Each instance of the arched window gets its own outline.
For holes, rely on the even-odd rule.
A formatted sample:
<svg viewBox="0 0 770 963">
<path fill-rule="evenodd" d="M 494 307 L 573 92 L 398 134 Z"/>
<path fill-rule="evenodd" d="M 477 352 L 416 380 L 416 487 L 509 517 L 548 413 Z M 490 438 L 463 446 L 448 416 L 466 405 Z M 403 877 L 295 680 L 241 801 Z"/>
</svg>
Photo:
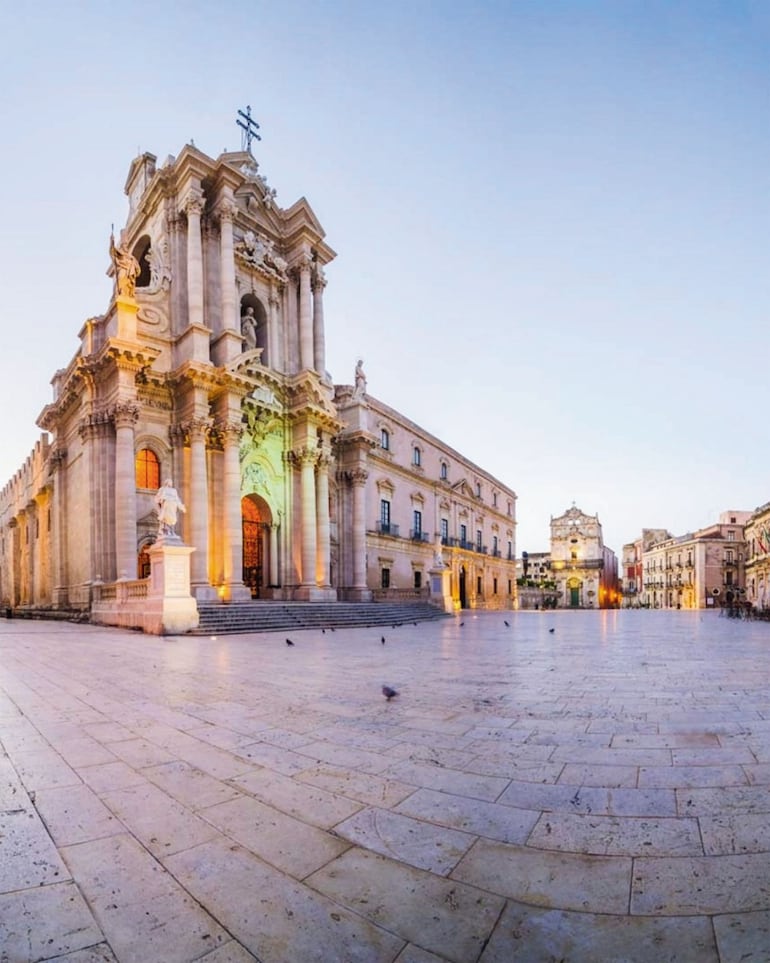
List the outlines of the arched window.
<svg viewBox="0 0 770 963">
<path fill-rule="evenodd" d="M 155 452 L 148 448 L 145 448 L 136 453 L 135 464 L 136 486 L 138 488 L 157 490 L 160 486 L 160 465 L 159 460 Z"/>
<path fill-rule="evenodd" d="M 447 463 L 442 461 L 440 469 L 440 476 L 441 480 L 448 480 L 448 467 Z"/>
<path fill-rule="evenodd" d="M 390 434 L 388 430 L 382 427 L 381 432 L 381 448 L 384 450 L 390 450 Z"/>
<path fill-rule="evenodd" d="M 143 235 L 137 242 L 134 247 L 132 254 L 139 264 L 140 272 L 136 279 L 136 287 L 140 288 L 149 286 L 151 281 L 151 271 L 149 263 L 147 259 L 147 255 L 151 247 L 151 240 L 149 236 Z"/>
<path fill-rule="evenodd" d="M 421 467 L 421 449 L 416 445 L 413 449 L 413 456 L 412 460 L 413 466 L 417 467 Z"/>
</svg>

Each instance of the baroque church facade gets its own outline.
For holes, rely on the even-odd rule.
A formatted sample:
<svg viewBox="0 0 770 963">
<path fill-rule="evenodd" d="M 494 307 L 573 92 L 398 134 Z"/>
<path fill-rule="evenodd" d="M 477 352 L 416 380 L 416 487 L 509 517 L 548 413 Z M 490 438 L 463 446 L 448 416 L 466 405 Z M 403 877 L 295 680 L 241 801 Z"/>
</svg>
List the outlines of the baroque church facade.
<svg viewBox="0 0 770 963">
<path fill-rule="evenodd" d="M 111 246 L 115 293 L 106 312 L 83 323 L 75 358 L 53 377 L 53 399 L 38 416 L 42 434 L 30 457 L 0 492 L 0 601 L 11 610 L 93 610 L 95 599 L 142 598 L 158 533 L 156 492 L 171 479 L 185 507 L 176 529 L 190 547 L 190 591 L 197 600 L 281 599 L 313 601 L 429 597 L 429 572 L 445 570 L 444 607 L 515 607 L 515 492 L 368 393 L 361 362 L 353 385 L 334 385 L 325 367 L 324 269 L 336 255 L 305 198 L 283 210 L 249 151 L 230 152 L 213 159 L 190 145 L 161 165 L 147 152 L 133 161 L 125 186 L 130 211 L 118 243 Z"/>
</svg>

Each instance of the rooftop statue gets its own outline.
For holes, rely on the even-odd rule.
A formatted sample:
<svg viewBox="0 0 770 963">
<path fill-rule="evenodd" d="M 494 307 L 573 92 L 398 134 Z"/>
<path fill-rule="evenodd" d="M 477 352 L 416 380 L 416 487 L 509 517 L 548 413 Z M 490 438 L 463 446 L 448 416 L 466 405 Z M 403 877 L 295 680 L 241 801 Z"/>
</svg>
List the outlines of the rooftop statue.
<svg viewBox="0 0 770 963">
<path fill-rule="evenodd" d="M 136 258 L 129 252 L 115 244 L 114 235 L 110 235 L 110 254 L 114 269 L 118 296 L 135 298 L 136 280 L 140 273 L 141 268 Z"/>
</svg>

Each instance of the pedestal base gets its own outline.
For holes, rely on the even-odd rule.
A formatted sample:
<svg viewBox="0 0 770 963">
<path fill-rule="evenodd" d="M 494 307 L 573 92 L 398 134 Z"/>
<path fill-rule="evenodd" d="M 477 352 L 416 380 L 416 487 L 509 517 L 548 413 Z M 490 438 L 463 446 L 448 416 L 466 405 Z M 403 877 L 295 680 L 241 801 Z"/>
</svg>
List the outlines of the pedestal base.
<svg viewBox="0 0 770 963">
<path fill-rule="evenodd" d="M 180 634 L 197 627 L 199 623 L 197 603 L 190 591 L 190 557 L 195 549 L 181 544 L 177 538 L 171 539 L 160 539 L 148 549 L 151 565 L 150 583 L 145 606 L 144 631 L 153 634 Z"/>
<path fill-rule="evenodd" d="M 451 595 L 451 573 L 449 568 L 436 568 L 429 570 L 430 586 L 430 597 L 431 603 L 440 607 L 446 612 L 450 613 L 454 611 L 454 604 Z"/>
</svg>

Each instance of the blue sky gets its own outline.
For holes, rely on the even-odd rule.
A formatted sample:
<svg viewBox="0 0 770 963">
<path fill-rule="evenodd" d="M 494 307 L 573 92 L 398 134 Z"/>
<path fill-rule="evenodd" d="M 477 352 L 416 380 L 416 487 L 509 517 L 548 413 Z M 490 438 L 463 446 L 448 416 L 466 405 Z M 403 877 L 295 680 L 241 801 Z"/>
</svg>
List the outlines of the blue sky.
<svg viewBox="0 0 770 963">
<path fill-rule="evenodd" d="M 106 276 L 110 224 L 123 225 L 127 209 L 122 189 L 131 159 L 147 149 L 163 160 L 191 139 L 208 154 L 241 147 L 235 110 L 250 103 L 264 139 L 253 150 L 283 207 L 305 195 L 339 256 L 326 273 L 327 366 L 336 381 L 351 382 L 356 358 L 364 357 L 369 391 L 454 446 L 518 492 L 518 551 L 547 549 L 550 519 L 575 503 L 602 520 L 606 543 L 617 551 L 645 527 L 667 527 L 677 535 L 709 523 L 725 508 L 752 509 L 770 499 L 765 360 L 770 280 L 767 233 L 770 218 L 770 4 L 763 2 L 393 2 L 387 5 L 309 2 L 39 3 L 28 11 L 0 0 L 4 29 L 0 44 L 0 135 L 2 142 L 0 278 L 4 318 L 0 372 L 4 404 L 0 479 L 12 476 L 39 437 L 34 421 L 51 396 L 49 379 L 73 357 L 83 320 L 106 309 L 112 287 Z"/>
</svg>

